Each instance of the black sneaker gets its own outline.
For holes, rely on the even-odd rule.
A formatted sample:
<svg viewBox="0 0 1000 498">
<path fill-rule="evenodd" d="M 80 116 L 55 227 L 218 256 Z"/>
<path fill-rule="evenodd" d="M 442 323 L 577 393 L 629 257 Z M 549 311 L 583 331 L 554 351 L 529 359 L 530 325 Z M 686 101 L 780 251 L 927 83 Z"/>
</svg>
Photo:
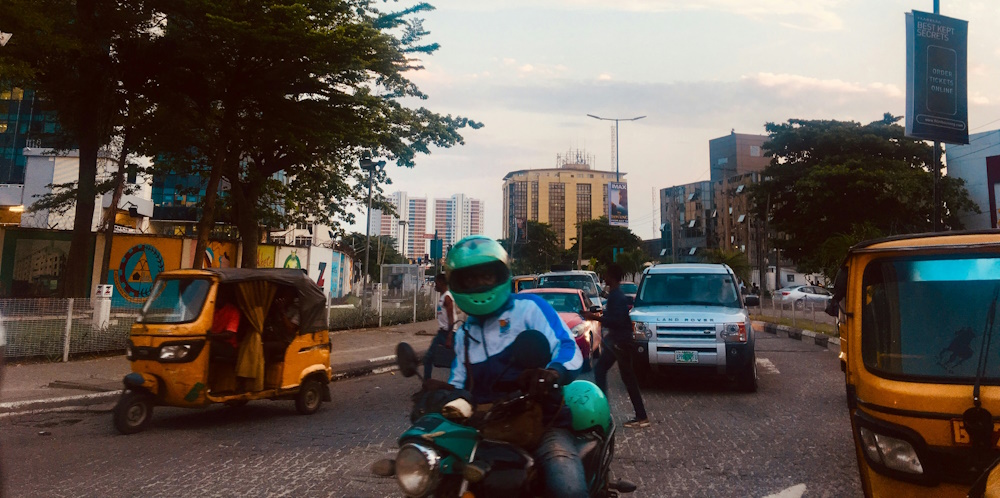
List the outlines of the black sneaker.
<svg viewBox="0 0 1000 498">
<path fill-rule="evenodd" d="M 622 424 L 625 428 L 643 428 L 648 427 L 651 425 L 648 419 L 649 418 L 645 418 L 640 420 L 634 418 Z"/>
</svg>

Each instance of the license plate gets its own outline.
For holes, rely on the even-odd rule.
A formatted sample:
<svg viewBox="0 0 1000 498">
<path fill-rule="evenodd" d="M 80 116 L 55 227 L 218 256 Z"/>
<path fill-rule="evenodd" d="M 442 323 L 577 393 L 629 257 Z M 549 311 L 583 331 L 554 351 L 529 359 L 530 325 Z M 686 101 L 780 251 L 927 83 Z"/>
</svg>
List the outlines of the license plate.
<svg viewBox="0 0 1000 498">
<path fill-rule="evenodd" d="M 960 444 L 967 445 L 971 444 L 971 440 L 967 432 L 964 427 L 964 422 L 960 419 L 952 419 L 953 439 L 956 444 Z M 994 439 L 1000 430 L 1000 422 L 995 422 L 993 431 Z M 1000 448 L 1000 442 L 999 440 L 996 446 Z"/>
<path fill-rule="evenodd" d="M 675 351 L 675 363 L 698 363 L 698 351 Z"/>
</svg>

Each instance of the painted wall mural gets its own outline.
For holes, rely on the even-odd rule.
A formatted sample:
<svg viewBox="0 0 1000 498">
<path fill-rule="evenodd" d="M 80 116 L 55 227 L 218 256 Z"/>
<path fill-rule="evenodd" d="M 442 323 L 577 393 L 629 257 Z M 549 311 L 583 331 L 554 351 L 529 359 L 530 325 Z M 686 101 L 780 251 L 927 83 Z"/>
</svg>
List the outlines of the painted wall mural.
<svg viewBox="0 0 1000 498">
<path fill-rule="evenodd" d="M 257 268 L 274 268 L 276 259 L 276 246 L 262 245 L 258 245 L 257 254 Z"/>
<path fill-rule="evenodd" d="M 134 306 L 142 304 L 149 295 L 156 276 L 166 270 L 179 269 L 181 249 L 183 241 L 179 239 L 159 237 L 116 235 L 112 245 L 109 274 L 106 282 L 114 286 L 114 295 L 112 299 L 113 306 Z"/>
</svg>

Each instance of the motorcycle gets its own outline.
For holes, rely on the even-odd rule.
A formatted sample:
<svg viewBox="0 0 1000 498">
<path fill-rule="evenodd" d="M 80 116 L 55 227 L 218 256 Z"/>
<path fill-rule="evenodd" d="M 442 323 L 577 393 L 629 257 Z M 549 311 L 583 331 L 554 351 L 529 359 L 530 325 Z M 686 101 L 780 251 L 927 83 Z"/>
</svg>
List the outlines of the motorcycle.
<svg viewBox="0 0 1000 498">
<path fill-rule="evenodd" d="M 398 452 L 391 468 L 403 493 L 410 497 L 527 497 L 544 495 L 541 469 L 518 440 L 541 434 L 540 418 L 536 427 L 526 427 L 524 415 L 537 405 L 538 396 L 515 390 L 505 398 L 485 408 L 474 409 L 457 390 L 429 390 L 425 388 L 415 398 L 415 409 L 411 414 L 412 426 L 400 436 Z M 636 490 L 635 485 L 623 480 L 611 481 L 610 466 L 614 452 L 615 428 L 605 396 L 593 383 L 577 380 L 563 387 L 563 397 L 573 416 L 573 429 L 577 451 L 582 458 L 590 497 L 614 497 Z M 543 368 L 548 362 L 549 348 L 547 339 L 538 331 L 524 331 L 511 346 L 519 368 Z M 404 377 L 417 375 L 418 357 L 408 344 L 400 343 L 397 348 L 397 364 Z"/>
</svg>

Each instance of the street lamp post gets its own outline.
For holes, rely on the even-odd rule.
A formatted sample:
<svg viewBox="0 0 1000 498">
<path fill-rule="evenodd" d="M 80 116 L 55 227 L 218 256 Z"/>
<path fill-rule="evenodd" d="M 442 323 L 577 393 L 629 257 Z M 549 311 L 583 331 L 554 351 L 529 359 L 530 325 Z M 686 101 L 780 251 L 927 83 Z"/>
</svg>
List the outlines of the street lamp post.
<svg viewBox="0 0 1000 498">
<path fill-rule="evenodd" d="M 616 178 L 616 182 L 620 182 L 619 163 L 619 123 L 621 121 L 636 121 L 644 118 L 647 116 L 641 116 L 630 118 L 605 118 L 590 114 L 586 115 L 599 120 L 614 121 L 615 123 L 615 129 L 616 133 L 615 137 L 616 141 L 616 147 L 615 151 L 616 155 L 615 160 Z"/>
<path fill-rule="evenodd" d="M 366 282 L 369 271 L 370 231 L 371 227 L 371 213 L 372 197 L 373 175 L 376 168 L 380 168 L 385 165 L 385 161 L 380 161 L 376 162 L 371 160 L 369 156 L 360 160 L 361 168 L 369 172 L 368 199 L 366 222 L 365 261 L 363 269 L 364 274 L 362 278 L 363 285 Z M 365 285 L 362 286 L 361 307 L 362 314 L 364 313 L 365 305 Z"/>
</svg>

